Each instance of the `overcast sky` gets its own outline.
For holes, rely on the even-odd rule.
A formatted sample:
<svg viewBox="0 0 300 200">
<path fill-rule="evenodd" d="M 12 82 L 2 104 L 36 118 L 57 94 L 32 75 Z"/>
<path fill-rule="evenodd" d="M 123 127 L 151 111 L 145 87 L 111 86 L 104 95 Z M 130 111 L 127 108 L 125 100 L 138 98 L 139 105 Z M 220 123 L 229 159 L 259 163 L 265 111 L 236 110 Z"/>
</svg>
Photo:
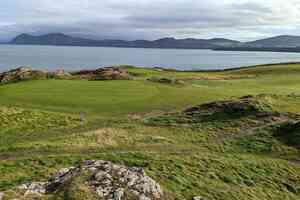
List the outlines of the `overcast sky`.
<svg viewBox="0 0 300 200">
<path fill-rule="evenodd" d="M 90 37 L 100 39 L 153 39 L 172 36 L 178 38 L 194 37 L 199 38 L 225 37 L 230 39 L 249 40 L 283 34 L 300 35 L 300 0 L 0 0 L 0 41 L 8 40 L 20 33 L 42 34 L 52 32 L 60 32 L 76 36 Z"/>
</svg>

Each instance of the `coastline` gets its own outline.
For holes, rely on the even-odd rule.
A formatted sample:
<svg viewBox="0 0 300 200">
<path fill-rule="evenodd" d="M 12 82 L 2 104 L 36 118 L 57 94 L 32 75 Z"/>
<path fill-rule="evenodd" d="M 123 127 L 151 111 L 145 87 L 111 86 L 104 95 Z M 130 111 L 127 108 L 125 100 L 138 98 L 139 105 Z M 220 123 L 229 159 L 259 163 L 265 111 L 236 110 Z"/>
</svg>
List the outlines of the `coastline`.
<svg viewBox="0 0 300 200">
<path fill-rule="evenodd" d="M 156 47 L 150 46 L 152 47 L 142 46 L 133 46 L 113 45 L 79 45 L 73 44 L 75 45 L 59 44 L 22 44 L 4 43 L 0 43 L 0 45 L 24 46 L 39 46 L 70 47 L 95 47 L 116 48 L 123 48 L 144 49 L 160 49 L 165 50 L 163 49 L 170 50 L 204 50 L 219 51 L 223 51 L 244 52 L 270 52 L 291 53 L 300 53 L 300 48 L 280 48 L 252 47 L 233 47 L 207 48 L 187 47 Z"/>
</svg>

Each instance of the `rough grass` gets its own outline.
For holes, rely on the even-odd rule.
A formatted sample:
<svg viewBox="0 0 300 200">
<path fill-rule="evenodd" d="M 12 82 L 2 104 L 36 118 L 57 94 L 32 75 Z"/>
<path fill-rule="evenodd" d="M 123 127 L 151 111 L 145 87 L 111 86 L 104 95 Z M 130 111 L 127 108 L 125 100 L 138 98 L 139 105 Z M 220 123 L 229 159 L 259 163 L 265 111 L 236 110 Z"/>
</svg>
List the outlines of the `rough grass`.
<svg viewBox="0 0 300 200">
<path fill-rule="evenodd" d="M 0 119 L 1 123 L 0 124 L 1 134 L 5 134 L 8 132 L 34 132 L 41 131 L 47 129 L 47 130 L 65 128 L 70 128 L 78 126 L 80 122 L 79 116 L 75 116 L 71 115 L 36 110 L 24 109 L 13 107 L 0 107 Z"/>
<path fill-rule="evenodd" d="M 145 124 L 142 119 L 168 111 L 177 112 L 191 106 L 212 101 L 230 99 L 252 94 L 269 94 L 260 96 L 260 100 L 271 107 L 272 111 L 300 113 L 300 72 L 297 65 L 287 65 L 234 70 L 222 72 L 179 72 L 148 69 L 130 68 L 131 73 L 135 73 L 135 79 L 130 81 L 108 81 L 104 82 L 67 80 L 28 81 L 0 87 L 1 102 L 0 117 L 0 190 L 10 190 L 5 199 L 19 198 L 14 187 L 28 181 L 43 181 L 58 169 L 74 165 L 81 160 L 90 159 L 103 159 L 126 165 L 144 167 L 147 173 L 161 184 L 170 197 L 189 200 L 194 196 L 202 196 L 209 200 L 283 200 L 298 200 L 300 196 L 300 165 L 289 160 L 299 158 L 299 149 L 276 136 L 279 124 L 262 128 L 249 135 L 244 133 L 249 129 L 265 123 L 245 116 L 233 119 L 226 116 L 221 120 L 206 121 L 194 126 L 161 126 L 157 124 Z M 94 200 L 94 196 L 88 192 L 81 184 L 84 179 L 79 178 L 74 185 L 66 186 L 63 191 L 45 198 L 50 199 L 79 199 Z M 184 86 L 170 85 L 150 82 L 145 79 L 152 76 L 174 78 L 186 81 Z M 86 112 L 86 121 L 81 123 L 79 112 Z"/>
</svg>

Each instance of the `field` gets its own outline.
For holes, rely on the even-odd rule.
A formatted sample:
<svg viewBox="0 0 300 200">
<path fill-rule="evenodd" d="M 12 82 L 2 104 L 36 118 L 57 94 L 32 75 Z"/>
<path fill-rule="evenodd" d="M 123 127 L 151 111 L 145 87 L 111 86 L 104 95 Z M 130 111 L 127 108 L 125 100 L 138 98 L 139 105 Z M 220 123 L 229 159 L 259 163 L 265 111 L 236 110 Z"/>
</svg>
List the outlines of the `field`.
<svg viewBox="0 0 300 200">
<path fill-rule="evenodd" d="M 212 72 L 187 72 L 129 67 L 125 68 L 134 76 L 133 80 L 91 81 L 79 80 L 37 80 L 14 83 L 0 86 L 0 190 L 9 190 L 25 182 L 43 180 L 56 170 L 87 159 L 102 159 L 133 166 L 143 166 L 147 173 L 161 184 L 164 190 L 176 199 L 190 200 L 195 196 L 202 196 L 208 200 L 270 200 L 295 200 L 300 199 L 300 141 L 294 145 L 276 137 L 276 130 L 282 123 L 275 123 L 253 129 L 260 122 L 248 117 L 233 119 L 225 118 L 199 123 L 195 126 L 177 124 L 176 120 L 165 117 L 164 113 L 172 113 L 179 112 L 189 107 L 215 101 L 235 99 L 248 95 L 261 95 L 274 112 L 300 114 L 300 64 L 263 66 Z M 171 79 L 170 83 L 159 82 L 160 78 Z"/>
</svg>

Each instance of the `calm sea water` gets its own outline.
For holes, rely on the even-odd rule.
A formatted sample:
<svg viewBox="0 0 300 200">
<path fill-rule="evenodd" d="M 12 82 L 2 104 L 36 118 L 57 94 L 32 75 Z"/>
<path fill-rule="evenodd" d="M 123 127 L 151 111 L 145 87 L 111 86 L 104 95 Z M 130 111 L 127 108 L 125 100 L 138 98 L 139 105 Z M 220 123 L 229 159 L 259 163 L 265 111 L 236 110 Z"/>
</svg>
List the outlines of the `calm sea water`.
<svg viewBox="0 0 300 200">
<path fill-rule="evenodd" d="M 0 71 L 2 71 L 25 65 L 40 69 L 46 69 L 50 70 L 63 68 L 69 70 L 87 69 L 115 65 L 131 65 L 149 67 L 161 67 L 185 70 L 208 69 L 220 69 L 245 66 L 270 63 L 287 62 L 293 62 L 300 61 L 300 53 L 294 53 L 260 52 L 230 52 L 206 50 L 190 50 L 168 49 L 152 49 L 130 48 L 89 47 L 76 47 L 54 46 L 26 46 L 4 45 L 0 45 Z"/>
</svg>

